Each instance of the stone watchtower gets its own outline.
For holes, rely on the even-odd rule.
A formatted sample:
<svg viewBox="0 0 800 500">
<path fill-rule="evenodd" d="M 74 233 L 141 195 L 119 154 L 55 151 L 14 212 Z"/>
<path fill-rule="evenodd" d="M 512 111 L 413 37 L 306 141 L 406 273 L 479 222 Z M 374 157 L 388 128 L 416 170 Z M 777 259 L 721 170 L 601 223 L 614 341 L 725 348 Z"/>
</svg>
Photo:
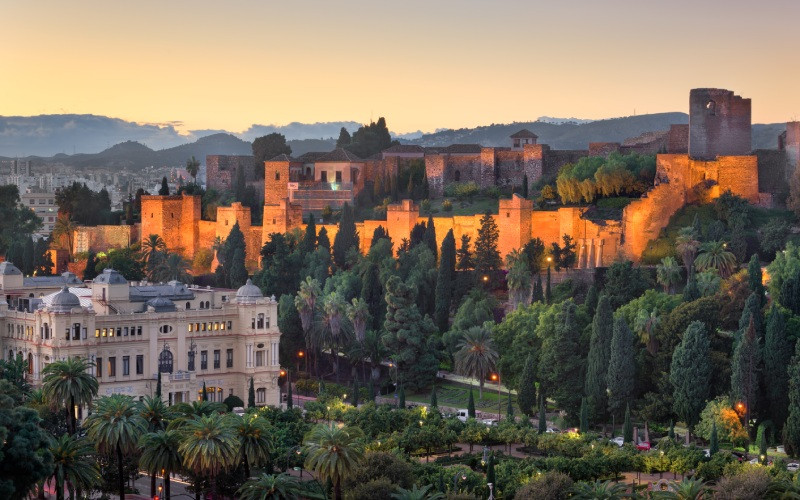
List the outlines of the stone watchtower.
<svg viewBox="0 0 800 500">
<path fill-rule="evenodd" d="M 751 117 L 751 100 L 736 95 L 731 91 L 723 89 L 702 88 L 690 90 L 689 142 L 689 156 L 694 159 L 705 160 L 713 160 L 718 156 L 748 156 L 752 148 Z"/>
</svg>

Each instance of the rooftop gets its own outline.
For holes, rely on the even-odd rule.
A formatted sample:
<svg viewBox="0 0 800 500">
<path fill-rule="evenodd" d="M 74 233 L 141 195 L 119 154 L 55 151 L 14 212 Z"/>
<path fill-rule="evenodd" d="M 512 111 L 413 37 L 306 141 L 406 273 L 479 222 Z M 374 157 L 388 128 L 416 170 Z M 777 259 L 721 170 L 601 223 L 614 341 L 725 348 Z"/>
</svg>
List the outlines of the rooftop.
<svg viewBox="0 0 800 500">
<path fill-rule="evenodd" d="M 362 162 L 363 160 L 354 154 L 342 148 L 338 148 L 333 151 L 322 156 L 316 159 L 316 162 Z"/>
<path fill-rule="evenodd" d="M 523 129 L 511 135 L 510 138 L 530 138 L 537 139 L 538 137 L 537 135 L 530 131 L 526 129 Z"/>
</svg>

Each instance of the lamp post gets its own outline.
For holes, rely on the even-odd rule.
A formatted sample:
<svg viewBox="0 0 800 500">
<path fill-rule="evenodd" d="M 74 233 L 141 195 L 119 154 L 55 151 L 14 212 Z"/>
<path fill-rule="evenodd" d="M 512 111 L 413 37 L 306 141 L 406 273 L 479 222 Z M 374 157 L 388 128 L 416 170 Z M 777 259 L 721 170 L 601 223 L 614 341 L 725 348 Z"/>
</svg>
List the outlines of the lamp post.
<svg viewBox="0 0 800 500">
<path fill-rule="evenodd" d="M 288 370 L 282 369 L 280 369 L 279 373 L 279 377 L 283 377 L 286 376 L 287 378 L 287 384 L 290 383 L 288 374 Z M 282 397 L 282 393 L 281 384 L 277 383 L 279 384 L 275 384 L 278 386 L 279 396 L 279 407 L 281 407 L 283 402 Z M 288 384 L 287 386 L 287 395 L 288 393 Z"/>
<path fill-rule="evenodd" d="M 493 373 L 491 376 L 491 380 L 497 382 L 498 398 L 498 423 L 501 419 L 501 403 L 502 405 L 501 398 L 501 384 L 500 377 L 499 373 Z"/>
<path fill-rule="evenodd" d="M 299 372 L 299 368 L 300 360 L 305 357 L 305 353 L 303 350 L 299 350 L 297 354 L 297 369 Z M 308 362 L 306 357 L 305 366 L 305 370 L 307 373 L 308 369 Z"/>
</svg>

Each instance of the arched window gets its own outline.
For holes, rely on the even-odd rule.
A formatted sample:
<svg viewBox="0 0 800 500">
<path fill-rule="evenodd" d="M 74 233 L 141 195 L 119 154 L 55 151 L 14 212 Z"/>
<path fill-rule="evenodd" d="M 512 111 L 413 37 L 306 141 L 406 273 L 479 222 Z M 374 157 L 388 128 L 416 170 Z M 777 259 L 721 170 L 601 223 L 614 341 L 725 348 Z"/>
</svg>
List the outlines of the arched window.
<svg viewBox="0 0 800 500">
<path fill-rule="evenodd" d="M 185 309 L 187 310 L 191 309 L 191 304 L 190 302 L 186 302 L 186 304 Z"/>
<path fill-rule="evenodd" d="M 707 111 L 710 115 L 715 115 L 716 113 L 716 105 L 715 101 L 711 100 L 709 100 L 705 105 L 705 107 Z"/>
<path fill-rule="evenodd" d="M 257 317 L 257 328 L 259 329 L 263 329 L 264 327 L 264 315 L 263 313 L 259 313 Z"/>
<path fill-rule="evenodd" d="M 207 301 L 205 303 L 205 308 L 208 309 L 210 308 L 210 303 L 211 302 Z"/>
<path fill-rule="evenodd" d="M 12 361 L 14 357 L 13 354 L 13 350 L 9 350 L 8 355 L 8 360 L 11 361 Z"/>
<path fill-rule="evenodd" d="M 454 181 L 459 182 L 461 177 L 460 170 L 455 170 L 454 175 Z"/>
<path fill-rule="evenodd" d="M 275 173 L 275 180 L 278 181 L 280 180 L 280 173 L 281 172 L 277 171 Z"/>
</svg>

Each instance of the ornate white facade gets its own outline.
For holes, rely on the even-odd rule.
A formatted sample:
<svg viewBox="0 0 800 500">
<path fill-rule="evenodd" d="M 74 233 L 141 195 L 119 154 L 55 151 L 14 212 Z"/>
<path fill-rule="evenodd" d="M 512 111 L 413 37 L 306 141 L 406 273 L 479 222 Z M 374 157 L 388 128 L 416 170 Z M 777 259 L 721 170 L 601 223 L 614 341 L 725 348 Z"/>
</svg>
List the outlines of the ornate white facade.
<svg viewBox="0 0 800 500">
<path fill-rule="evenodd" d="M 91 282 L 84 284 L 68 274 L 48 279 L 26 278 L 11 263 L 0 263 L 0 351 L 5 359 L 21 354 L 29 363 L 29 379 L 34 386 L 41 384 L 41 370 L 52 361 L 78 356 L 94 362 L 92 373 L 99 380 L 99 395 L 118 393 L 140 396 L 155 394 L 157 375 L 162 365 L 162 397 L 169 404 L 200 399 L 205 381 L 209 400 L 220 402 L 233 393 L 247 403 L 249 382 L 253 377 L 257 405 L 279 405 L 279 349 L 280 333 L 277 326 L 277 302 L 272 298 L 266 298 L 249 282 L 237 291 L 189 286 L 175 281 L 166 284 L 128 283 L 118 272 L 108 269 Z"/>
</svg>

